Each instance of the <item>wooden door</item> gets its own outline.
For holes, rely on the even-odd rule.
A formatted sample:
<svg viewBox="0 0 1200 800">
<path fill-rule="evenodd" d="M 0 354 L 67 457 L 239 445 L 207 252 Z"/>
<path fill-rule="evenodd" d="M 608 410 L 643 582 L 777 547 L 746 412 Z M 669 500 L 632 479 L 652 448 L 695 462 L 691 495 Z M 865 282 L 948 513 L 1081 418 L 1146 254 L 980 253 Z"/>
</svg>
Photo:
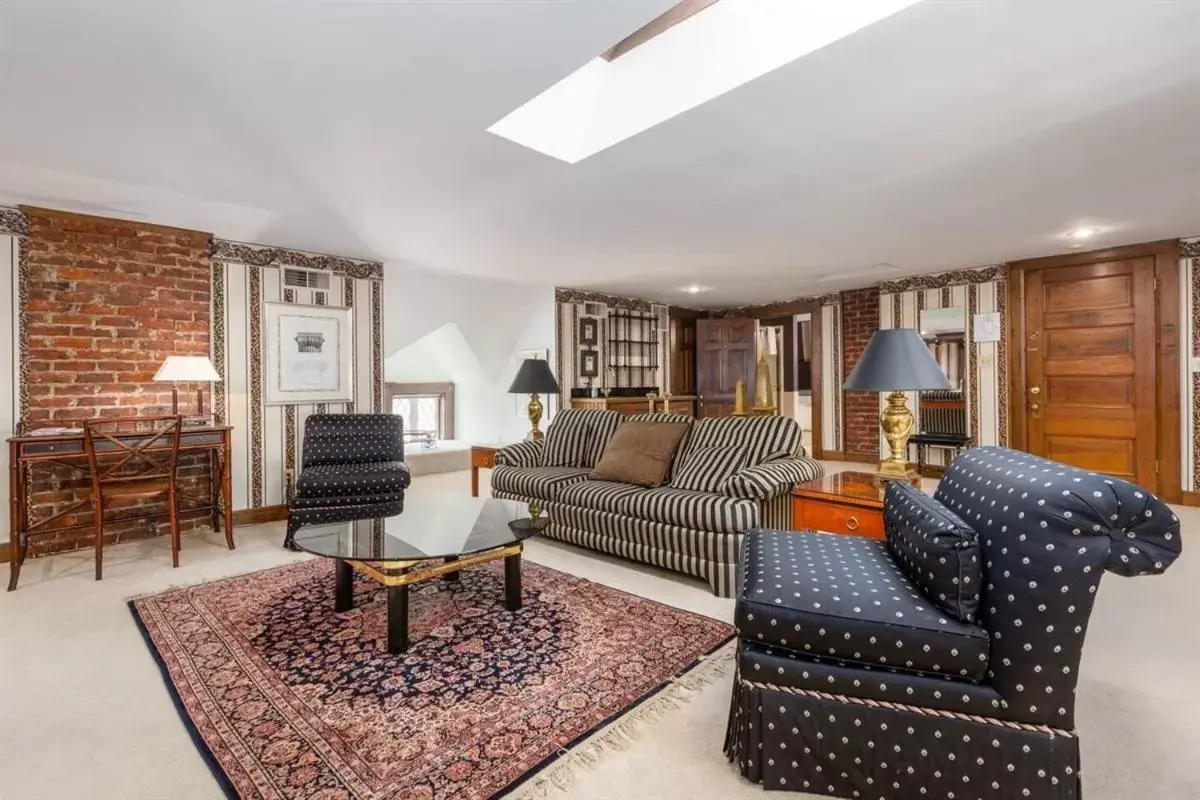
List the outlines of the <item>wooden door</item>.
<svg viewBox="0 0 1200 800">
<path fill-rule="evenodd" d="M 1026 450 L 1048 458 L 1133 481 L 1153 491 L 1158 491 L 1157 462 L 1158 458 L 1155 263 L 1154 257 L 1137 257 L 1070 266 L 1027 270 L 1024 277 L 1025 365 L 1024 381 Z"/>
<path fill-rule="evenodd" d="M 753 318 L 726 318 L 722 319 L 701 319 L 696 322 L 697 356 L 696 382 L 698 398 L 697 405 L 697 417 L 717 417 L 730 415 L 734 408 L 737 382 L 742 381 L 745 386 L 747 404 L 752 403 L 756 356 L 755 344 L 757 323 Z"/>
</svg>

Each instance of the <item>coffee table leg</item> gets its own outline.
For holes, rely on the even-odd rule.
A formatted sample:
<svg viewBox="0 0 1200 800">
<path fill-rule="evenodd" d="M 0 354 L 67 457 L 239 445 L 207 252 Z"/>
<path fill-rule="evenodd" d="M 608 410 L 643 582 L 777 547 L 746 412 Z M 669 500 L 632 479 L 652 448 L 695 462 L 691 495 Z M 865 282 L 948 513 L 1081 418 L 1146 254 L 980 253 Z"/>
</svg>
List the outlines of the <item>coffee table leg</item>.
<svg viewBox="0 0 1200 800">
<path fill-rule="evenodd" d="M 509 611 L 519 610 L 522 606 L 521 555 L 517 554 L 505 557 L 505 572 L 506 606 Z"/>
<path fill-rule="evenodd" d="M 442 577 L 446 582 L 458 582 L 460 578 L 460 571 L 456 570 L 454 571 L 445 573 Z M 449 557 L 444 559 L 444 563 L 449 563 L 457 560 L 457 557 Z"/>
<path fill-rule="evenodd" d="M 398 654 L 406 652 L 408 648 L 408 597 L 409 589 L 407 585 L 392 586 L 387 589 L 388 623 L 388 652 L 392 654 Z"/>
<path fill-rule="evenodd" d="M 353 571 L 351 565 L 343 560 L 335 560 L 335 611 L 341 612 L 351 610 L 354 604 L 353 591 Z"/>
</svg>

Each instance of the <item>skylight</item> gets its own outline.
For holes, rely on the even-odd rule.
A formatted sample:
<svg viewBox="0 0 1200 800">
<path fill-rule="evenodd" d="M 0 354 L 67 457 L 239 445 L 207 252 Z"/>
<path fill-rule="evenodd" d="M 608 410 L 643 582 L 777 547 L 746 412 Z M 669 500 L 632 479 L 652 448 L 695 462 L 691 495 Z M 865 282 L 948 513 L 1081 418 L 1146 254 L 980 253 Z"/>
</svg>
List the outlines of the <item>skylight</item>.
<svg viewBox="0 0 1200 800">
<path fill-rule="evenodd" d="M 919 0 L 720 0 L 611 61 L 599 56 L 491 126 L 488 131 L 563 161 L 575 163 L 902 10 Z"/>
</svg>

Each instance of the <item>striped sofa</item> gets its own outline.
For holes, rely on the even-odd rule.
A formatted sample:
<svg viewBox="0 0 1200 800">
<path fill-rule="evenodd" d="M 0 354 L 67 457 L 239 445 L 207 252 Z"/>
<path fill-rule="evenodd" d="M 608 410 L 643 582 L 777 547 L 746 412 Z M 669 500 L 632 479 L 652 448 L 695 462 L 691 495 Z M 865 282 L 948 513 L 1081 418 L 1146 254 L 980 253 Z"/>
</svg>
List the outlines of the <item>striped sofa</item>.
<svg viewBox="0 0 1200 800">
<path fill-rule="evenodd" d="M 491 479 L 493 496 L 539 504 L 552 519 L 545 536 L 708 580 L 715 595 L 732 597 L 743 535 L 754 527 L 791 528 L 791 488 L 797 483 L 822 476 L 822 465 L 806 457 L 801 442 L 801 426 L 787 417 L 732 417 L 695 420 L 678 414 L 643 414 L 627 417 L 614 411 L 573 409 L 556 414 L 544 440 L 513 444 L 498 451 Z M 626 421 L 665 421 L 690 423 L 690 429 L 679 449 L 671 473 L 696 448 L 736 446 L 746 452 L 746 466 L 722 482 L 717 492 L 698 492 L 665 485 L 655 489 L 589 478 L 614 431 Z"/>
</svg>

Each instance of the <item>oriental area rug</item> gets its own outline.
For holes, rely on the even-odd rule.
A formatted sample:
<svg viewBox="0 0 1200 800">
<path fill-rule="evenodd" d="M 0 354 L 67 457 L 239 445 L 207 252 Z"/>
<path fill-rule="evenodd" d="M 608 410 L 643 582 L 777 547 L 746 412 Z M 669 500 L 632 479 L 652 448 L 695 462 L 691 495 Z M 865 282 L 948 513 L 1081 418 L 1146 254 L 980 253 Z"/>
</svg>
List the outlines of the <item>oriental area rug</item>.
<svg viewBox="0 0 1200 800">
<path fill-rule="evenodd" d="M 550 792 L 577 749 L 602 747 L 603 738 L 628 734 L 631 724 L 679 702 L 672 690 L 713 679 L 724 671 L 720 658 L 705 658 L 733 636 L 731 626 L 525 561 L 523 609 L 505 610 L 503 570 L 498 563 L 463 571 L 460 582 L 429 582 L 411 590 L 409 652 L 386 653 L 386 591 L 371 581 L 356 582 L 354 610 L 334 612 L 333 562 L 316 559 L 138 599 L 129 603 L 188 729 L 228 797 L 342 800 L 432 800 Z"/>
</svg>

